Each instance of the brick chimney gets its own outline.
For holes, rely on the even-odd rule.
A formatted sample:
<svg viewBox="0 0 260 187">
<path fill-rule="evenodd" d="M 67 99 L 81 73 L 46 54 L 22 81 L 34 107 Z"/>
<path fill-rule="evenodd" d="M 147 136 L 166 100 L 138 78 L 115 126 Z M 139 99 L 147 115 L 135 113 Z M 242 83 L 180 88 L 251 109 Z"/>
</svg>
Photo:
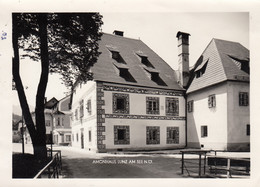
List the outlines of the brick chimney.
<svg viewBox="0 0 260 187">
<path fill-rule="evenodd" d="M 119 36 L 123 36 L 124 32 L 122 32 L 124 31 L 114 30 L 113 34 Z"/>
<path fill-rule="evenodd" d="M 178 58 L 179 56 L 178 65 L 178 80 L 180 85 L 185 88 L 187 87 L 189 79 L 189 42 L 189 38 L 190 34 L 188 33 L 181 32 L 179 31 L 176 36 L 178 39 Z"/>
</svg>

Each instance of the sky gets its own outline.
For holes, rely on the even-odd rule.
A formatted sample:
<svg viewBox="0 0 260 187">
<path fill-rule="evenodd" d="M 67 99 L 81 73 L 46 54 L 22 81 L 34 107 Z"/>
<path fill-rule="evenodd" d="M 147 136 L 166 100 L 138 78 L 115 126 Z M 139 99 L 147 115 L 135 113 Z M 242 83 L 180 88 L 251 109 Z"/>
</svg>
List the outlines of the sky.
<svg viewBox="0 0 260 187">
<path fill-rule="evenodd" d="M 194 64 L 211 40 L 215 38 L 238 42 L 249 49 L 249 13 L 246 12 L 232 13 L 225 12 L 193 13 L 150 12 L 130 12 L 126 13 L 122 12 L 100 12 L 103 17 L 103 22 L 102 31 L 106 33 L 113 33 L 114 30 L 119 30 L 124 31 L 124 37 L 140 39 L 154 51 L 175 70 L 178 69 L 177 39 L 175 34 L 179 31 L 190 33 L 190 67 Z M 40 73 L 40 63 L 27 60 L 22 60 L 21 74 L 27 96 L 29 105 L 34 106 L 35 104 L 35 96 Z M 63 98 L 68 91 L 59 78 L 58 74 L 54 74 L 49 76 L 49 81 L 46 93 L 46 96 L 48 100 L 55 96 L 58 100 Z M 19 103 L 16 91 L 13 91 L 13 105 L 19 105 Z"/>
</svg>

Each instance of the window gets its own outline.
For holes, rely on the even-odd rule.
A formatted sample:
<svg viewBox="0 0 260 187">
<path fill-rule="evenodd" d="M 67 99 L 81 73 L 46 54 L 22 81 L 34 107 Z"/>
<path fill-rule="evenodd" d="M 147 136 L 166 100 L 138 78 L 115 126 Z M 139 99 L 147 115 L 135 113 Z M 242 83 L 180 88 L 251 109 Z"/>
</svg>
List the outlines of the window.
<svg viewBox="0 0 260 187">
<path fill-rule="evenodd" d="M 126 64 L 126 63 L 118 51 L 111 51 L 112 55 L 112 57 L 115 61 L 116 59 L 116 62 Z"/>
<path fill-rule="evenodd" d="M 61 143 L 64 143 L 64 134 L 59 135 L 61 136 Z"/>
<path fill-rule="evenodd" d="M 129 95 L 127 94 L 113 93 L 113 113 L 118 113 L 129 114 Z"/>
<path fill-rule="evenodd" d="M 249 62 L 249 58 L 247 59 L 243 59 L 243 60 L 233 56 L 229 55 L 229 56 L 236 66 L 241 70 L 249 74 L 250 72 Z"/>
<path fill-rule="evenodd" d="M 118 68 L 119 70 L 119 76 L 125 79 L 125 81 L 130 82 L 136 82 L 136 81 L 127 68 Z"/>
<path fill-rule="evenodd" d="M 66 142 L 70 142 L 71 140 L 71 136 L 70 135 L 66 135 Z"/>
<path fill-rule="evenodd" d="M 78 120 L 78 109 L 76 109 L 75 112 L 75 120 Z"/>
<path fill-rule="evenodd" d="M 74 132 L 72 135 L 72 141 L 74 141 Z"/>
<path fill-rule="evenodd" d="M 154 67 L 148 59 L 148 57 L 147 56 L 138 54 L 139 58 L 140 56 L 141 62 L 141 63 L 145 65 L 147 67 L 149 67 L 154 68 Z"/>
<path fill-rule="evenodd" d="M 247 124 L 246 127 L 246 135 L 249 136 L 250 136 L 250 124 Z"/>
<path fill-rule="evenodd" d="M 201 137 L 207 137 L 208 135 L 208 130 L 207 126 L 201 126 Z"/>
<path fill-rule="evenodd" d="M 114 126 L 114 143 L 115 145 L 124 144 L 130 144 L 130 137 L 129 126 Z"/>
<path fill-rule="evenodd" d="M 79 138 L 78 133 L 76 133 L 76 140 L 78 143 Z"/>
<path fill-rule="evenodd" d="M 204 61 L 196 68 L 195 72 L 196 78 L 198 78 L 202 76 L 205 72 L 208 62 L 208 60 L 205 61 Z"/>
<path fill-rule="evenodd" d="M 89 133 L 89 142 L 93 141 L 92 140 L 91 134 L 91 130 L 90 129 L 88 135 Z"/>
<path fill-rule="evenodd" d="M 149 126 L 147 127 L 146 128 L 146 143 L 149 144 L 160 144 L 160 127 L 156 126 Z"/>
<path fill-rule="evenodd" d="M 48 126 L 50 126 L 50 120 L 45 120 L 45 124 L 46 128 Z"/>
<path fill-rule="evenodd" d="M 193 105 L 194 101 L 192 100 L 190 101 L 188 101 L 187 106 L 188 113 L 189 112 L 193 112 Z"/>
<path fill-rule="evenodd" d="M 179 142 L 179 127 L 167 127 L 167 144 L 178 144 Z"/>
<path fill-rule="evenodd" d="M 157 97 L 146 97 L 146 104 L 147 110 L 147 114 L 159 114 L 159 98 Z"/>
<path fill-rule="evenodd" d="M 87 110 L 90 115 L 91 115 L 92 110 L 91 105 L 91 100 L 90 98 L 87 102 Z"/>
<path fill-rule="evenodd" d="M 84 115 L 84 102 L 83 98 L 80 102 L 80 117 L 81 119 Z"/>
<path fill-rule="evenodd" d="M 179 114 L 179 102 L 178 98 L 172 98 L 166 97 L 166 115 L 178 116 Z"/>
<path fill-rule="evenodd" d="M 62 125 L 60 123 L 60 117 L 58 117 L 57 120 L 57 126 L 58 126 Z"/>
<path fill-rule="evenodd" d="M 248 106 L 249 105 L 249 101 L 248 94 L 247 92 L 240 92 L 239 95 L 239 106 Z"/>
<path fill-rule="evenodd" d="M 211 108 L 215 107 L 216 105 L 216 99 L 215 95 L 210 95 L 208 98 L 208 107 Z"/>
</svg>

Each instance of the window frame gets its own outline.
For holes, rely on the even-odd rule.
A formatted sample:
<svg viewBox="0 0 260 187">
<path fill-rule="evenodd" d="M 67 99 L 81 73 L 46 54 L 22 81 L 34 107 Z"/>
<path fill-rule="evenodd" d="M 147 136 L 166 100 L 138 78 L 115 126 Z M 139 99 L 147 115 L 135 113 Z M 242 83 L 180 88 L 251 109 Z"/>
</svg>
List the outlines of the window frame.
<svg viewBox="0 0 260 187">
<path fill-rule="evenodd" d="M 115 125 L 114 128 L 114 145 L 129 145 L 130 143 L 130 128 L 129 126 Z M 124 131 L 124 137 L 123 139 L 119 139 L 118 135 L 120 134 L 118 132 L 120 131 Z"/>
<path fill-rule="evenodd" d="M 239 106 L 249 106 L 249 96 L 248 92 L 239 92 Z"/>
<path fill-rule="evenodd" d="M 250 124 L 247 124 L 246 127 L 246 135 L 249 136 L 250 136 Z"/>
<path fill-rule="evenodd" d="M 90 129 L 88 132 L 88 138 L 89 142 L 92 142 L 92 131 Z"/>
<path fill-rule="evenodd" d="M 216 95 L 214 94 L 210 95 L 208 97 L 208 106 L 209 108 L 213 108 L 216 107 Z"/>
<path fill-rule="evenodd" d="M 84 116 L 84 100 L 83 98 L 80 102 L 80 106 L 79 110 L 80 118 L 83 118 Z"/>
<path fill-rule="evenodd" d="M 160 104 L 159 97 L 146 97 L 146 113 L 149 114 L 160 114 Z"/>
<path fill-rule="evenodd" d="M 167 127 L 167 144 L 179 144 L 179 127 Z M 170 132 L 175 132 L 173 133 L 175 137 L 173 139 L 171 136 L 172 133 Z"/>
<path fill-rule="evenodd" d="M 92 108 L 91 99 L 88 99 L 87 102 L 87 110 L 90 116 L 92 114 L 92 110 L 91 106 Z"/>
<path fill-rule="evenodd" d="M 207 125 L 203 125 L 202 127 L 201 125 L 201 138 L 204 138 L 208 137 L 208 126 Z"/>
<path fill-rule="evenodd" d="M 194 100 L 191 100 L 187 102 L 187 111 L 190 113 L 194 111 Z"/>
<path fill-rule="evenodd" d="M 179 98 L 171 97 L 166 97 L 165 101 L 166 103 L 166 115 L 175 116 L 179 116 Z M 172 105 L 173 106 L 172 111 L 171 111 L 169 107 Z"/>
<path fill-rule="evenodd" d="M 129 94 L 115 93 L 113 93 L 113 113 L 129 114 Z M 118 99 L 123 99 L 124 101 L 124 105 L 123 109 L 119 109 L 117 106 L 118 106 Z"/>
<path fill-rule="evenodd" d="M 156 144 L 160 144 L 160 127 L 158 126 L 147 126 L 146 129 L 146 144 L 149 145 Z M 156 135 L 155 136 L 155 137 L 152 136 Z M 153 137 L 152 139 L 150 138 Z M 155 131 L 155 135 L 154 133 Z"/>
</svg>

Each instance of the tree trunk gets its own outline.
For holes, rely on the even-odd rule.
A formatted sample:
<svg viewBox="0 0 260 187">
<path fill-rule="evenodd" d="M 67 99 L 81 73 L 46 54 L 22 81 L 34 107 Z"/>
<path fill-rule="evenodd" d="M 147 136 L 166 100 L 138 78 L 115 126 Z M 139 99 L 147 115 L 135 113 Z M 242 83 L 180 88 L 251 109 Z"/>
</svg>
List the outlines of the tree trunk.
<svg viewBox="0 0 260 187">
<path fill-rule="evenodd" d="M 26 124 L 33 143 L 36 139 L 36 131 L 33 120 L 32 119 L 28 104 L 26 96 L 24 90 L 22 82 L 19 71 L 20 69 L 19 51 L 18 46 L 18 33 L 17 26 L 18 22 L 17 20 L 17 16 L 14 12 L 12 16 L 13 22 L 13 26 L 12 41 L 14 52 L 12 72 L 13 73 L 13 77 L 18 95 L 20 104 L 24 118 Z"/>
<path fill-rule="evenodd" d="M 37 140 L 33 146 L 34 146 L 34 155 L 39 157 L 39 158 L 43 159 L 47 158 L 46 137 L 45 116 L 44 112 L 44 108 L 45 94 L 48 81 L 49 69 L 48 47 L 47 34 L 47 14 L 43 13 L 39 13 L 37 17 L 39 26 L 40 42 L 41 69 L 42 68 L 40 80 L 38 86 L 36 98 L 36 106 L 35 110 L 36 118 Z"/>
</svg>

